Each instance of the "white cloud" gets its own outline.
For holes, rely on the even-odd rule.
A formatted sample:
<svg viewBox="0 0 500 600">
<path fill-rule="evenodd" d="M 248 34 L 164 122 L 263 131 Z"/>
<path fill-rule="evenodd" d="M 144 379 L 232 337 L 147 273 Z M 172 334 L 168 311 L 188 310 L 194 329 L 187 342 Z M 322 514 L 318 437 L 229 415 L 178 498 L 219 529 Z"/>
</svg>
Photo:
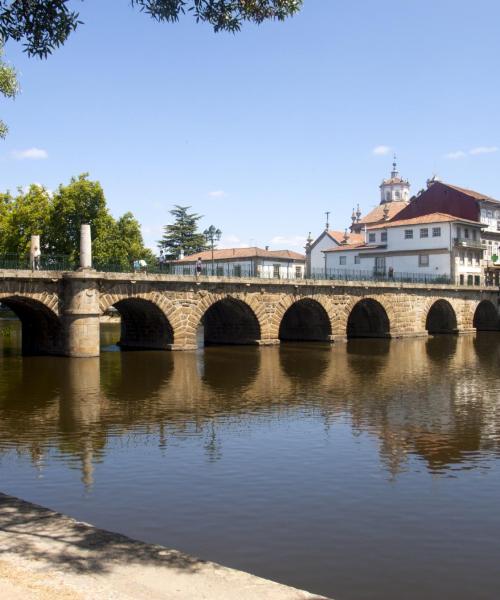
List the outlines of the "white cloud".
<svg viewBox="0 0 500 600">
<path fill-rule="evenodd" d="M 221 190 L 216 190 L 208 193 L 208 196 L 214 198 L 222 198 L 227 196 L 227 194 L 225 191 Z"/>
<path fill-rule="evenodd" d="M 391 147 L 384 145 L 379 145 L 375 147 L 374 147 L 372 151 L 372 154 L 378 156 L 388 155 L 391 151 Z"/>
<path fill-rule="evenodd" d="M 458 150 L 460 151 L 456 151 L 450 152 L 444 155 L 444 158 L 452 160 L 455 160 L 463 158 L 467 155 L 464 151 Z"/>
<path fill-rule="evenodd" d="M 274 237 L 269 241 L 269 245 L 276 246 L 280 246 L 280 249 L 286 249 L 290 247 L 299 248 L 303 248 L 306 242 L 306 238 L 303 236 L 290 236 L 288 237 L 279 235 Z"/>
<path fill-rule="evenodd" d="M 220 241 L 217 245 L 218 248 L 231 248 L 235 247 L 236 248 L 249 247 L 251 244 L 242 240 L 234 234 L 223 234 Z"/>
<path fill-rule="evenodd" d="M 27 159 L 37 160 L 44 159 L 48 159 L 48 153 L 46 150 L 34 147 L 24 150 L 16 150 L 12 152 L 12 156 L 16 159 L 20 160 Z"/>
<path fill-rule="evenodd" d="M 475 155 L 494 153 L 498 151 L 498 147 L 494 146 L 479 146 L 481 147 L 476 147 L 470 150 L 468 154 Z"/>
</svg>

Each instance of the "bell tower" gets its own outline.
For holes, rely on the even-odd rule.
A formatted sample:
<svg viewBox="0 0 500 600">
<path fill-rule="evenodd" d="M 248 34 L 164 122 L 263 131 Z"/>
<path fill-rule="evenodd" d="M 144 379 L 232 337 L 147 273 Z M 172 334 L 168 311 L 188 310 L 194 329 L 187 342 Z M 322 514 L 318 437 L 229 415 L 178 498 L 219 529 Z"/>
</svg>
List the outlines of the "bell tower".
<svg viewBox="0 0 500 600">
<path fill-rule="evenodd" d="M 393 168 L 389 179 L 384 179 L 380 185 L 381 197 L 380 204 L 383 204 L 396 201 L 401 202 L 401 201 L 408 202 L 410 197 L 410 182 L 401 178 L 397 166 L 396 154 L 394 155 Z"/>
</svg>

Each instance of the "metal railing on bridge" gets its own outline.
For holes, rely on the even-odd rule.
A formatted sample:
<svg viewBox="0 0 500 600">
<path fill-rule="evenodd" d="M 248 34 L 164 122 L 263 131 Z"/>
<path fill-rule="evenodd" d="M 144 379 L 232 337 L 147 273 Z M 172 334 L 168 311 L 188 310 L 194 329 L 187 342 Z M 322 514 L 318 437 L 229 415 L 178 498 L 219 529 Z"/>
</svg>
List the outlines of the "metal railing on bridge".
<svg viewBox="0 0 500 600">
<path fill-rule="evenodd" d="M 197 273 L 196 264 L 182 265 L 165 262 L 155 262 L 142 267 L 135 264 L 100 263 L 95 260 L 93 266 L 97 271 L 111 273 L 141 273 L 173 275 L 177 277 L 212 276 L 222 277 L 241 278 L 281 279 L 285 281 L 302 279 L 303 270 L 297 271 L 295 265 L 281 265 L 280 270 L 262 270 L 251 265 L 238 265 L 227 263 L 203 263 L 201 273 Z M 422 273 L 375 270 L 321 269 L 312 269 L 308 278 L 317 280 L 387 282 L 433 284 L 450 284 L 467 287 L 489 284 L 477 280 L 478 276 L 463 277 L 461 282 L 459 276 L 455 281 L 445 275 Z M 78 265 L 68 257 L 57 255 L 41 255 L 38 270 L 61 271 L 71 271 L 76 269 Z M 29 270 L 33 267 L 28 257 L 20 257 L 14 254 L 0 255 L 0 269 Z"/>
<path fill-rule="evenodd" d="M 32 264 L 30 258 L 27 256 L 20 256 L 16 254 L 5 254 L 0 256 L 0 269 L 9 270 L 29 270 L 60 271 L 73 271 L 76 267 L 76 263 L 66 256 L 56 255 L 44 255 L 40 256 L 37 264 Z"/>
</svg>

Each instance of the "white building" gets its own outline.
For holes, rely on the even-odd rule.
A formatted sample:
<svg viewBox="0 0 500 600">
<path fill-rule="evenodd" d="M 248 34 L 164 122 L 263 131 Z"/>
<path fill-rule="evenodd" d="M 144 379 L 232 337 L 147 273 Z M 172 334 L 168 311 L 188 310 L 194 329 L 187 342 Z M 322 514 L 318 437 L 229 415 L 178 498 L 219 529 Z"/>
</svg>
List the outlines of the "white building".
<svg viewBox="0 0 500 600">
<path fill-rule="evenodd" d="M 441 213 L 433 213 L 409 219 L 390 221 L 375 225 L 367 229 L 365 242 L 354 244 L 345 244 L 325 250 L 327 274 L 331 276 L 336 274 L 361 278 L 384 277 L 397 279 L 446 281 L 451 280 L 459 284 L 478 285 L 483 282 L 481 262 L 482 258 L 481 230 L 485 226 L 477 222 Z"/>
<path fill-rule="evenodd" d="M 169 263 L 168 268 L 169 272 L 181 275 L 195 275 L 198 258 L 202 260 L 202 274 L 215 276 L 254 277 L 285 279 L 300 279 L 305 277 L 305 255 L 288 250 L 272 250 L 255 247 L 242 248 L 214 249 L 213 254 L 211 250 L 200 252 Z"/>
<path fill-rule="evenodd" d="M 309 237 L 306 249 L 306 257 L 307 271 L 308 275 L 315 276 L 325 271 L 325 259 L 324 250 L 334 247 L 339 246 L 347 241 L 349 244 L 360 243 L 365 239 L 363 235 L 347 232 L 343 232 L 325 229 L 314 242 Z"/>
</svg>

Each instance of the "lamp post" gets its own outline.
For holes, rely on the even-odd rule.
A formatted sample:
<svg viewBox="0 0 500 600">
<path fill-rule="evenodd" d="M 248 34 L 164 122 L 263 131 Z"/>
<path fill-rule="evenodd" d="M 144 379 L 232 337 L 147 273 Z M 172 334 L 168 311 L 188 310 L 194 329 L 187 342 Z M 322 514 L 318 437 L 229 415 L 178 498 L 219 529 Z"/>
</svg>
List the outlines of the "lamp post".
<svg viewBox="0 0 500 600">
<path fill-rule="evenodd" d="M 210 245 L 211 251 L 211 260 L 212 266 L 211 271 L 213 276 L 214 272 L 214 250 L 216 243 L 220 240 L 222 233 L 219 229 L 212 225 L 204 231 L 203 234 L 205 238 Z"/>
</svg>

